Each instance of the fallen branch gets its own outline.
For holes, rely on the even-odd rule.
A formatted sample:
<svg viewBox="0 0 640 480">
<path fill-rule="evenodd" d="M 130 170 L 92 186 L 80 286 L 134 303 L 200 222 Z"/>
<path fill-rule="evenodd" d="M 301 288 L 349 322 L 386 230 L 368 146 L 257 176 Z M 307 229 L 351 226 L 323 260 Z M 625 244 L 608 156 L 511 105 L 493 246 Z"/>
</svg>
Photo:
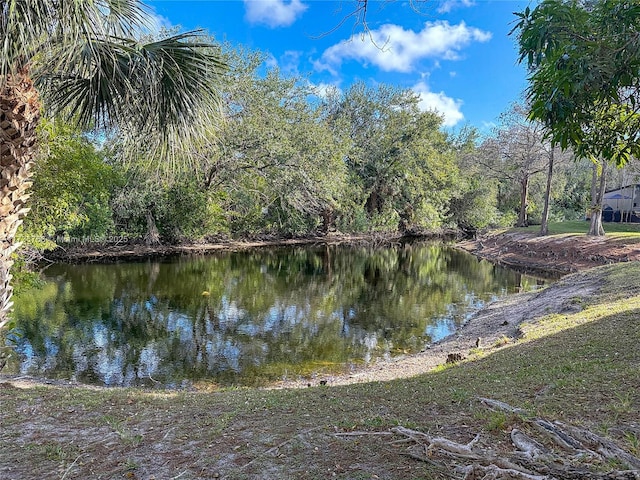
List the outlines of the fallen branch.
<svg viewBox="0 0 640 480">
<path fill-rule="evenodd" d="M 432 440 L 431 436 L 422 432 L 417 431 L 400 426 L 391 429 L 391 432 L 400 434 L 404 436 L 408 437 L 413 440 L 417 443 L 421 443 L 421 441 L 425 441 L 430 444 Z"/>
<path fill-rule="evenodd" d="M 555 423 L 565 429 L 570 431 L 572 436 L 584 444 L 587 444 L 600 455 L 607 460 L 612 460 L 619 461 L 635 469 L 640 470 L 640 459 L 630 454 L 619 447 L 609 440 L 602 437 L 590 431 L 573 426 L 557 422 Z"/>
<path fill-rule="evenodd" d="M 425 433 L 399 426 L 391 429 L 392 432 L 408 437 L 418 443 L 424 444 L 428 455 L 432 455 L 435 450 L 439 449 L 444 454 L 449 456 L 476 460 L 482 458 L 479 454 L 473 451 L 473 447 L 479 439 L 479 434 L 467 444 L 461 444 L 442 437 L 432 437 Z"/>
<path fill-rule="evenodd" d="M 516 448 L 521 451 L 528 457 L 535 460 L 550 453 L 544 446 L 518 429 L 514 428 L 511 432 L 511 439 Z"/>
<path fill-rule="evenodd" d="M 375 436 L 379 435 L 382 436 L 393 435 L 393 433 L 388 431 L 378 432 L 357 431 L 354 431 L 350 432 L 339 432 L 332 434 L 335 436 L 341 437 L 360 436 Z"/>
<path fill-rule="evenodd" d="M 466 444 L 461 444 L 442 437 L 433 437 L 425 433 L 399 426 L 392 429 L 392 432 L 400 434 L 408 437 L 424 447 L 426 458 L 430 459 L 428 463 L 434 463 L 431 459 L 435 458 L 439 455 L 456 460 L 472 461 L 484 465 L 494 465 L 506 470 L 516 470 L 525 473 L 530 473 L 527 469 L 508 460 L 495 455 L 493 452 L 475 447 L 480 438 L 479 434 Z"/>
<path fill-rule="evenodd" d="M 525 415 L 527 412 L 523 409 L 513 407 L 505 403 L 498 400 L 486 398 L 479 398 L 481 403 L 493 410 L 497 410 L 502 411 L 508 413 L 519 415 Z"/>
<path fill-rule="evenodd" d="M 640 459 L 623 450 L 608 439 L 599 436 L 590 431 L 558 422 L 552 423 L 540 418 L 526 418 L 526 411 L 497 400 L 482 398 L 479 400 L 489 408 L 525 417 L 520 421 L 532 426 L 566 453 L 559 454 L 528 434 L 516 428 L 511 429 L 510 438 L 516 450 L 507 455 L 499 455 L 491 450 L 482 448 L 478 445 L 480 438 L 479 434 L 466 444 L 459 443 L 443 437 L 435 437 L 423 432 L 399 426 L 391 429 L 393 433 L 407 438 L 391 442 L 395 444 L 409 441 L 413 444 L 406 454 L 416 459 L 442 468 L 453 461 L 457 472 L 467 480 L 640 480 Z M 593 461 L 600 467 L 612 461 L 627 465 L 634 470 L 614 470 L 607 472 L 599 472 L 589 468 L 589 460 Z M 416 453 L 416 446 L 420 447 Z"/>
<path fill-rule="evenodd" d="M 537 418 L 530 421 L 532 425 L 550 437 L 553 441 L 564 449 L 574 453 L 584 450 L 584 446 L 569 435 L 548 421 Z"/>
<path fill-rule="evenodd" d="M 461 458 L 476 459 L 481 458 L 481 455 L 473 451 L 473 447 L 479 439 L 479 434 L 467 444 L 460 444 L 441 437 L 433 438 L 429 447 L 430 450 L 439 449 L 445 452 Z"/>
</svg>

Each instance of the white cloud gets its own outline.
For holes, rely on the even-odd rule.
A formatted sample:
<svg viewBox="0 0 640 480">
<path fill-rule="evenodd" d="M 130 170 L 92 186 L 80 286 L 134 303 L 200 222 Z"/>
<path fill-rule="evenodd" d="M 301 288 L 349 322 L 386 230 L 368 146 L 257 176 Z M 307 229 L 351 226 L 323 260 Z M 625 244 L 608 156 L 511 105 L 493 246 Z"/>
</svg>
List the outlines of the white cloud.
<svg viewBox="0 0 640 480">
<path fill-rule="evenodd" d="M 439 7 L 437 11 L 440 13 L 447 13 L 457 8 L 471 7 L 476 3 L 472 0 L 442 0 Z"/>
<path fill-rule="evenodd" d="M 153 14 L 151 18 L 154 27 L 154 31 L 159 31 L 162 29 L 172 30 L 171 29 L 175 28 L 175 27 L 168 18 L 157 14 Z"/>
<path fill-rule="evenodd" d="M 316 62 L 316 68 L 320 70 L 328 70 L 335 73 L 338 66 L 345 60 L 355 60 L 370 63 L 385 71 L 409 72 L 415 69 L 417 62 L 422 59 L 429 58 L 453 60 L 459 58 L 459 51 L 472 42 L 487 42 L 491 37 L 491 33 L 475 28 L 469 27 L 463 22 L 456 25 L 451 25 L 445 21 L 426 22 L 423 29 L 418 32 L 407 30 L 400 26 L 392 24 L 386 24 L 375 30 L 371 30 L 371 37 L 346 39 L 324 51 L 320 60 Z"/>
<path fill-rule="evenodd" d="M 422 80 L 412 88 L 420 97 L 419 107 L 424 111 L 436 111 L 444 117 L 443 126 L 450 127 L 454 126 L 465 118 L 460 109 L 462 105 L 462 101 L 458 99 L 454 99 L 448 96 L 442 91 L 438 93 L 432 92 L 427 84 Z"/>
<path fill-rule="evenodd" d="M 302 52 L 298 51 L 290 50 L 286 50 L 280 59 L 281 68 L 285 73 L 292 74 L 298 74 L 298 70 L 300 62 L 302 56 Z"/>
<path fill-rule="evenodd" d="M 266 66 L 270 69 L 279 67 L 279 64 L 277 59 L 273 54 L 269 53 L 266 57 L 265 62 Z"/>
<path fill-rule="evenodd" d="M 332 96 L 337 95 L 342 95 L 342 91 L 336 84 L 332 84 L 321 82 L 316 84 L 309 82 L 309 86 L 312 90 L 316 96 L 325 99 Z"/>
<path fill-rule="evenodd" d="M 152 8 L 149 9 L 149 14 L 146 18 L 145 27 L 145 33 L 157 34 L 163 30 L 171 30 L 176 28 L 169 19 L 159 14 Z"/>
<path fill-rule="evenodd" d="M 302 14 L 307 9 L 307 5 L 303 4 L 301 0 L 244 0 L 246 12 L 246 18 L 252 23 L 264 24 L 272 28 L 292 25 Z"/>
<path fill-rule="evenodd" d="M 265 60 L 265 64 L 268 69 L 278 68 L 283 74 L 290 76 L 300 76 L 299 72 L 300 60 L 302 56 L 302 52 L 292 50 L 288 50 L 278 57 L 275 57 L 272 53 L 268 53 Z"/>
</svg>

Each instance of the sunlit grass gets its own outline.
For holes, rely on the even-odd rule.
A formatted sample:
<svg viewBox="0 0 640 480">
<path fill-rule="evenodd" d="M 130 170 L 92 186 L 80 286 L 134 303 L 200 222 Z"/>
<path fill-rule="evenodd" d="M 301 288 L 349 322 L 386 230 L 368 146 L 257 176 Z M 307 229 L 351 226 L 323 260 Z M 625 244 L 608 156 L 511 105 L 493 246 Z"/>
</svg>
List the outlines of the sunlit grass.
<svg viewBox="0 0 640 480">
<path fill-rule="evenodd" d="M 523 338 L 519 341 L 524 342 L 541 338 L 574 328 L 588 323 L 597 321 L 612 315 L 621 315 L 626 314 L 629 310 L 640 309 L 640 296 L 637 296 L 614 302 L 609 302 L 590 306 L 580 312 L 571 314 L 556 314 L 547 316 L 533 323 L 523 323 L 520 328 Z"/>
</svg>

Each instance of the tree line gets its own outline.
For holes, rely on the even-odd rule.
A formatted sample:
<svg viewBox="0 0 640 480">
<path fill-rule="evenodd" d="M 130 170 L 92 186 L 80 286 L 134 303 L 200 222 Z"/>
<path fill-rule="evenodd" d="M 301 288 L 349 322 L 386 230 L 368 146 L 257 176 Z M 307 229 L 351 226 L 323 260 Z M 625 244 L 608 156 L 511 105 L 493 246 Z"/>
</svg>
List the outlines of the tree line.
<svg viewBox="0 0 640 480">
<path fill-rule="evenodd" d="M 528 120 L 525 106 L 516 104 L 502 116 L 498 126 L 484 138 L 471 126 L 452 133 L 442 130 L 442 118 L 437 112 L 420 110 L 416 93 L 389 85 L 370 86 L 358 82 L 343 92 L 336 88 L 318 89 L 303 76 L 287 76 L 276 68 L 265 68 L 266 55 L 227 44 L 222 49 L 229 71 L 219 88 L 224 120 L 187 148 L 172 152 L 174 162 L 156 162 L 149 154 L 132 160 L 117 136 L 89 136 L 64 121 L 45 122 L 40 127 L 41 158 L 34 173 L 31 206 L 21 237 L 27 246 L 44 249 L 69 240 L 116 237 L 150 244 L 219 240 L 223 238 L 248 238 L 320 235 L 338 231 L 344 233 L 379 232 L 421 233 L 456 227 L 469 233 L 492 226 L 524 225 L 541 222 L 550 145 L 540 124 Z M 553 185 L 551 218 L 557 220 L 581 218 L 588 204 L 589 166 L 561 155 Z"/>
</svg>

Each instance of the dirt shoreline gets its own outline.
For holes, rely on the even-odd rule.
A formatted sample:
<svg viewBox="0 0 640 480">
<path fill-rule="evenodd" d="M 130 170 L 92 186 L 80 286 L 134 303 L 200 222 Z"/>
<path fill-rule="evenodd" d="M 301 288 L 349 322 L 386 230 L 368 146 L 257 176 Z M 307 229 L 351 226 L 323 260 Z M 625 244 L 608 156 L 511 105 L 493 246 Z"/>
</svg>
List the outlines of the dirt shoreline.
<svg viewBox="0 0 640 480">
<path fill-rule="evenodd" d="M 580 271 L 597 266 L 628 261 L 640 261 L 640 243 L 627 238 L 593 237 L 582 234 L 569 234 L 544 236 L 522 231 L 510 231 L 486 235 L 475 240 L 464 241 L 457 243 L 457 247 L 494 263 L 529 271 L 555 274 L 559 276 Z"/>
<path fill-rule="evenodd" d="M 476 314 L 454 334 L 428 346 L 423 352 L 378 361 L 343 374 L 317 374 L 310 378 L 296 378 L 279 381 L 265 388 L 301 388 L 318 385 L 344 385 L 411 377 L 425 373 L 452 360 L 464 358 L 475 352 L 485 352 L 501 348 L 517 339 L 520 334 L 520 325 L 524 322 L 532 322 L 545 315 L 570 311 L 576 308 L 575 299 L 588 297 L 596 292 L 600 286 L 599 276 L 576 273 L 569 276 L 540 291 L 510 295 L 490 304 Z M 608 239 L 594 239 L 584 236 L 538 237 L 532 234 L 507 232 L 483 237 L 473 241 L 460 242 L 456 246 L 493 262 L 525 270 L 560 275 L 585 270 L 600 265 L 625 261 L 640 261 L 640 248 L 636 245 Z M 235 248 L 240 249 L 267 246 L 297 245 L 315 243 L 310 239 L 252 243 L 243 241 L 236 245 L 211 245 L 205 252 Z M 43 383 L 61 386 L 82 386 L 72 382 L 44 380 L 24 376 L 0 374 L 0 381 L 7 381 L 16 386 L 26 386 Z M 366 242 L 371 245 L 371 237 L 351 237 L 328 240 L 325 236 L 317 240 L 323 243 Z M 399 237 L 386 236 L 378 241 L 399 241 Z M 204 253 L 194 247 L 184 247 L 186 252 Z"/>
</svg>

